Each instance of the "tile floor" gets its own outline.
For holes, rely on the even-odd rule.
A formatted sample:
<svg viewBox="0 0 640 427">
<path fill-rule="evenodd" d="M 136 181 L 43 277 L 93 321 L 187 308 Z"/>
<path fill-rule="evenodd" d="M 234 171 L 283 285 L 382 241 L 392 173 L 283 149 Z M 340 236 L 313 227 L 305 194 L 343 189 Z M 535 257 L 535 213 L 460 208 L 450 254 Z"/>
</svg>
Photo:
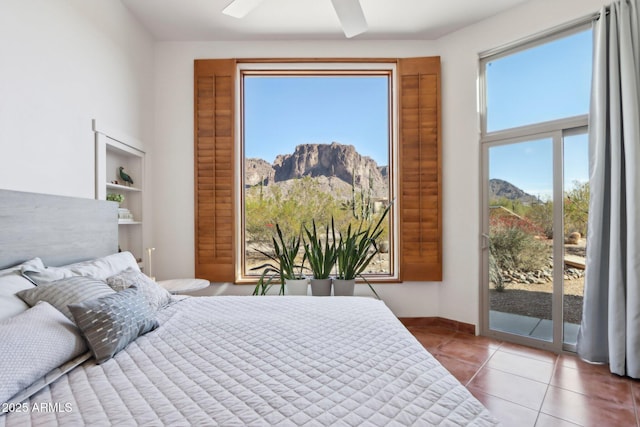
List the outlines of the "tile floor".
<svg viewBox="0 0 640 427">
<path fill-rule="evenodd" d="M 506 426 L 522 427 L 531 426 L 640 426 L 640 381 L 609 374 L 607 366 L 590 365 L 571 355 L 565 354 L 558 355 L 545 351 L 462 333 L 438 327 L 408 327 L 414 336 L 462 383 Z"/>
</svg>

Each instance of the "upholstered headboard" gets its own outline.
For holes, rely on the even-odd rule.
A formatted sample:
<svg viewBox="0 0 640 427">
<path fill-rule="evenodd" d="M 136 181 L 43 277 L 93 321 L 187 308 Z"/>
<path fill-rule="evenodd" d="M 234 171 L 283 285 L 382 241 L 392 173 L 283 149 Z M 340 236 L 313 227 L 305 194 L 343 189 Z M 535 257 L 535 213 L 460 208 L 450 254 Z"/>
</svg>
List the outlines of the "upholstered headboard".
<svg viewBox="0 0 640 427">
<path fill-rule="evenodd" d="M 99 257 L 117 252 L 118 246 L 117 203 L 105 201 L 4 190 L 0 190 L 0 269 L 17 264 L 37 256 L 41 258 L 46 265 L 57 266 Z"/>
</svg>

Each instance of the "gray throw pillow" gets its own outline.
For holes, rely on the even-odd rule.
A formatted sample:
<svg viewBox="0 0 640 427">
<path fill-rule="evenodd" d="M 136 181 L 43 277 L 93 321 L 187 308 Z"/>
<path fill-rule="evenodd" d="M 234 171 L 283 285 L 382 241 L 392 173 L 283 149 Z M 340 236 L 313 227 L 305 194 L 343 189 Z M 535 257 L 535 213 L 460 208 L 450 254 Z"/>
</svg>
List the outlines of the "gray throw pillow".
<svg viewBox="0 0 640 427">
<path fill-rule="evenodd" d="M 107 284 L 116 291 L 120 291 L 133 286 L 137 287 L 153 309 L 156 311 L 168 304 L 171 300 L 171 296 L 169 292 L 160 286 L 143 273 L 138 270 L 129 268 L 119 273 L 106 279 Z"/>
<path fill-rule="evenodd" d="M 86 351 L 87 347 L 77 327 L 59 311 L 47 303 L 43 302 L 13 317 L 0 321 L 0 355 L 0 403 L 6 402 L 14 395 L 45 375 L 52 370 Z"/>
<path fill-rule="evenodd" d="M 86 339 L 92 352 L 98 363 L 103 363 L 111 358 L 139 336 L 154 329 L 158 326 L 154 311 L 137 288 L 131 287 L 122 291 L 78 304 L 68 305 L 78 327 L 82 332 Z"/>
<path fill-rule="evenodd" d="M 91 278 L 82 276 L 75 276 L 51 282 L 48 284 L 39 286 L 16 293 L 21 299 L 31 306 L 34 306 L 37 302 L 42 301 L 48 302 L 68 317 L 73 320 L 71 313 L 67 307 L 69 304 L 73 304 L 115 293 L 105 282 Z"/>
</svg>

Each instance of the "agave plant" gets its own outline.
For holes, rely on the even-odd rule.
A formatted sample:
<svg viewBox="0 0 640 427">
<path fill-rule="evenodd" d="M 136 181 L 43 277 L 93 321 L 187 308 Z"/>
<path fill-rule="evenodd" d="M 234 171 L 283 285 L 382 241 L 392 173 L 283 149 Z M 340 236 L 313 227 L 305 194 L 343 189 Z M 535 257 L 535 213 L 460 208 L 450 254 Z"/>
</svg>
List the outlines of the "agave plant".
<svg viewBox="0 0 640 427">
<path fill-rule="evenodd" d="M 369 282 L 362 274 L 365 270 L 373 258 L 379 251 L 377 242 L 384 230 L 382 224 L 390 209 L 391 205 L 388 205 L 385 209 L 375 225 L 365 227 L 363 219 L 360 222 L 357 229 L 353 229 L 350 223 L 345 233 L 341 233 L 337 248 L 337 259 L 338 279 L 351 280 L 361 277 L 368 285 L 372 292 L 379 298 L 377 293 Z"/>
<path fill-rule="evenodd" d="M 284 285 L 286 279 L 297 279 L 303 277 L 303 271 L 306 258 L 305 254 L 300 265 L 296 264 L 296 258 L 300 249 L 301 241 L 300 234 L 292 236 L 286 240 L 279 225 L 276 223 L 276 236 L 272 236 L 273 249 L 273 253 L 265 252 L 261 250 L 257 249 L 259 253 L 275 262 L 276 265 L 268 263 L 252 268 L 252 270 L 259 270 L 264 268 L 263 272 L 254 292 L 254 295 L 264 295 L 266 291 L 263 289 L 266 287 L 270 288 L 272 282 L 278 275 L 281 283 L 279 294 L 284 296 Z M 265 283 L 266 274 L 270 274 L 269 280 Z"/>
<path fill-rule="evenodd" d="M 329 225 L 325 225 L 325 239 L 323 244 L 321 237 L 318 235 L 315 220 L 312 220 L 312 226 L 311 231 L 304 225 L 304 230 L 307 240 L 303 239 L 305 255 L 313 275 L 314 279 L 327 279 L 329 276 L 336 262 L 338 250 L 337 249 L 334 222 L 332 217 L 331 224 L 331 233 L 332 239 L 330 243 Z"/>
</svg>

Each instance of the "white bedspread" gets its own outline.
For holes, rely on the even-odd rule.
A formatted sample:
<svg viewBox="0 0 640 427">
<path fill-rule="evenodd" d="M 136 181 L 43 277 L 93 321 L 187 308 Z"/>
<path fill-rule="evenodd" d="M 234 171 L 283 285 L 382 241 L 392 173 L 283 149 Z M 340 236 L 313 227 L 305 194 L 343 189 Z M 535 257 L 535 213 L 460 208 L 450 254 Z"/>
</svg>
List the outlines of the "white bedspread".
<svg viewBox="0 0 640 427">
<path fill-rule="evenodd" d="M 46 425 L 114 425 L 291 426 L 312 425 L 363 426 L 404 425 L 427 426 L 497 425 L 495 421 L 483 406 L 414 339 L 382 302 L 367 298 L 329 297 L 229 297 L 188 297 L 160 311 L 160 328 L 138 339 L 108 362 L 97 366 L 92 359 L 44 389 L 24 404 L 24 412 L 14 412 L 0 418 L 0 425 L 13 426 Z"/>
</svg>

